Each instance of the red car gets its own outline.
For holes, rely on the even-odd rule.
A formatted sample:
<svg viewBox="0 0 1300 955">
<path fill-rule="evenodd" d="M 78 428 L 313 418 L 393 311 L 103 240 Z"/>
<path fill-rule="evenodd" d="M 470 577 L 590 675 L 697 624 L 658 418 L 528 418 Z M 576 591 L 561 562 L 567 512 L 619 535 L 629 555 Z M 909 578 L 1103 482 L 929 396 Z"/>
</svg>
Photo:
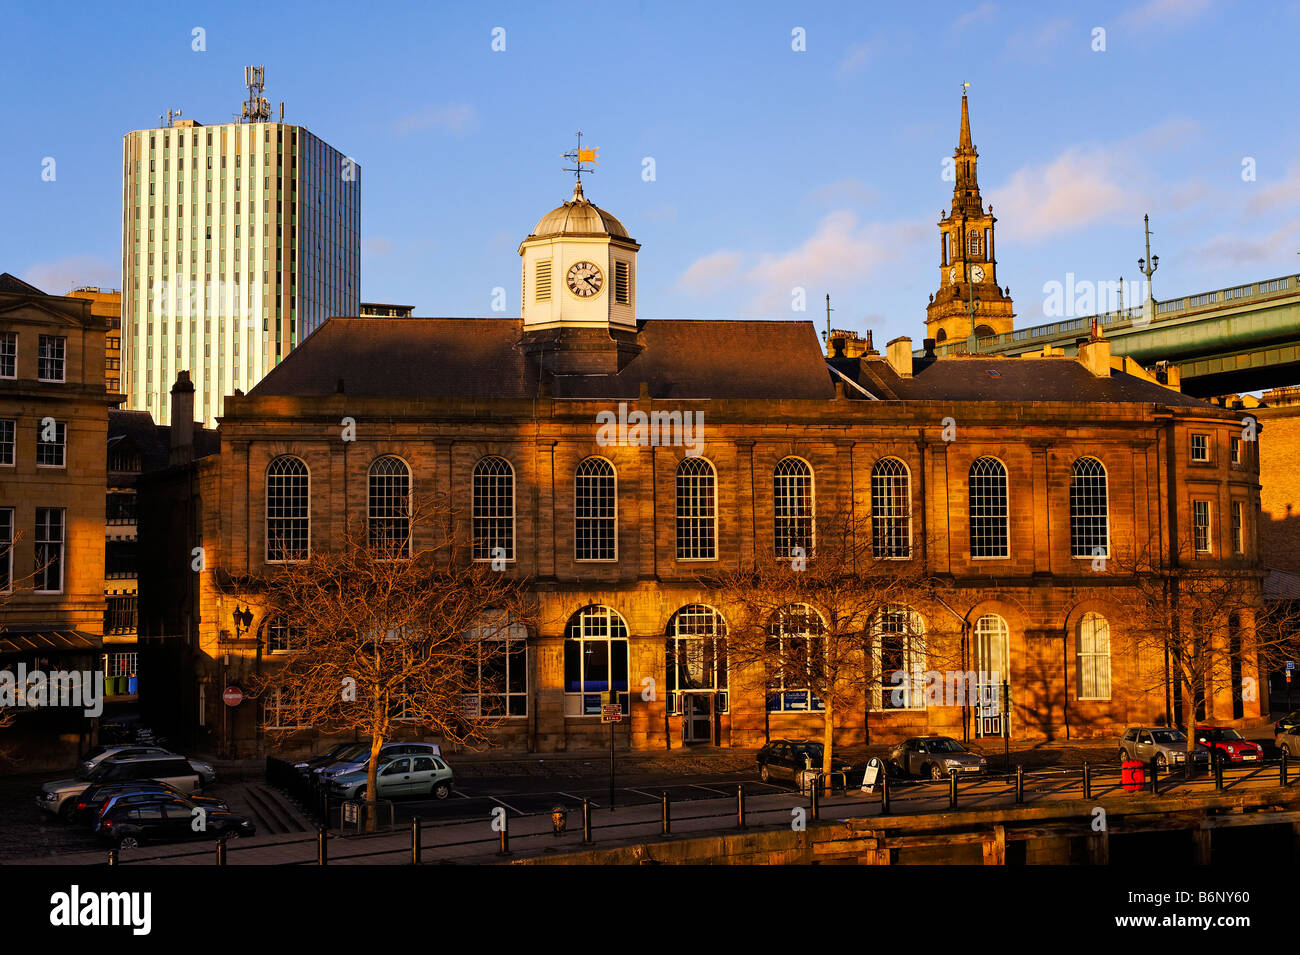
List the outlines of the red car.
<svg viewBox="0 0 1300 955">
<path fill-rule="evenodd" d="M 1259 745 L 1244 739 L 1236 729 L 1224 727 L 1198 726 L 1195 731 L 1196 743 L 1213 751 L 1220 751 L 1226 760 L 1232 762 L 1260 762 L 1263 758 L 1263 750 Z"/>
</svg>

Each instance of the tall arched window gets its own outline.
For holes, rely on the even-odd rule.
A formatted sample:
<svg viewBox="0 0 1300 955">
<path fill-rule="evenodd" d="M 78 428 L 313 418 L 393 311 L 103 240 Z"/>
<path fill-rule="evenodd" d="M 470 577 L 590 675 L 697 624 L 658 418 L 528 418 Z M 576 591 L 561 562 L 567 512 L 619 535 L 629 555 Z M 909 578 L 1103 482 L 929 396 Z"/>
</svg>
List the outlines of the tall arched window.
<svg viewBox="0 0 1300 955">
<path fill-rule="evenodd" d="M 977 257 L 981 255 L 981 237 L 978 230 L 970 230 L 967 235 L 968 255 L 972 257 Z"/>
<path fill-rule="evenodd" d="M 910 478 L 906 466 L 897 458 L 882 458 L 874 465 L 871 475 L 871 517 L 874 553 L 878 559 L 902 559 L 910 557 L 911 530 L 910 511 Z"/>
<path fill-rule="evenodd" d="M 1077 558 L 1109 557 L 1107 476 L 1104 466 L 1095 458 L 1083 457 L 1076 460 L 1073 465 L 1070 486 L 1070 528 L 1072 557 Z"/>
<path fill-rule="evenodd" d="M 684 458 L 676 470 L 676 551 L 678 560 L 713 560 L 717 558 L 716 547 L 717 522 L 716 507 L 716 477 L 713 465 L 702 457 L 694 456 Z"/>
<path fill-rule="evenodd" d="M 487 456 L 477 462 L 473 471 L 472 508 L 473 556 L 475 560 L 503 559 L 512 562 L 515 557 L 515 517 L 514 472 L 508 461 L 498 456 Z"/>
<path fill-rule="evenodd" d="M 972 464 L 969 474 L 969 520 L 970 552 L 972 558 L 1004 558 L 1009 556 L 1007 472 L 1001 462 L 991 457 L 981 457 Z"/>
<path fill-rule="evenodd" d="M 887 709 L 924 709 L 924 673 L 926 666 L 926 653 L 924 624 L 920 615 L 910 608 L 902 606 L 890 606 L 879 609 L 873 621 L 872 647 L 875 672 L 880 676 L 875 685 L 876 707 Z"/>
<path fill-rule="evenodd" d="M 774 712 L 822 710 L 825 706 L 812 689 L 825 673 L 825 623 L 815 609 L 806 604 L 791 604 L 775 615 L 768 627 L 769 667 L 767 687 L 768 691 L 768 710 Z"/>
<path fill-rule="evenodd" d="M 665 652 L 669 715 L 701 711 L 705 714 L 727 712 L 728 667 L 726 645 L 726 624 L 721 614 L 712 607 L 696 604 L 684 607 L 674 614 L 668 625 Z M 714 703 L 710 712 L 707 696 L 698 698 L 706 705 L 692 708 L 685 695 L 711 694 Z"/>
<path fill-rule="evenodd" d="M 1087 612 L 1079 621 L 1077 635 L 1078 700 L 1109 700 L 1111 696 L 1110 681 L 1110 636 L 1109 623 L 1105 617 L 1094 612 Z"/>
<path fill-rule="evenodd" d="M 773 475 L 774 547 L 776 557 L 786 559 L 793 557 L 795 548 L 801 548 L 805 556 L 810 556 L 813 544 L 814 495 L 812 470 L 804 460 L 788 456 L 777 463 Z"/>
<path fill-rule="evenodd" d="M 266 471 L 266 559 L 270 562 L 296 561 L 308 558 L 310 542 L 310 496 L 309 473 L 306 465 L 300 458 L 290 455 L 283 455 L 271 461 Z"/>
<path fill-rule="evenodd" d="M 582 561 L 612 561 L 617 559 L 617 520 L 616 475 L 613 465 L 605 458 L 589 457 L 580 462 L 575 471 L 575 559 Z"/>
<path fill-rule="evenodd" d="M 609 607 L 593 605 L 584 608 L 573 615 L 566 625 L 564 651 L 565 714 L 570 716 L 599 715 L 603 693 L 611 690 L 617 693 L 624 713 L 628 713 L 628 630 L 621 616 Z"/>
<path fill-rule="evenodd" d="M 978 618 L 973 629 L 977 695 L 976 718 L 976 731 L 979 736 L 1002 736 L 1003 706 L 1003 684 L 1010 684 L 1009 629 L 1005 620 L 997 614 L 986 614 Z"/>
<path fill-rule="evenodd" d="M 368 480 L 368 539 L 371 550 L 388 558 L 401 558 L 410 556 L 410 535 L 411 489 L 410 471 L 404 460 L 392 455 L 385 455 L 375 459 L 370 466 Z"/>
<path fill-rule="evenodd" d="M 473 712 L 481 716 L 503 716 L 518 717 L 527 715 L 527 629 L 524 624 L 497 611 L 487 611 L 477 617 L 469 631 L 469 638 L 475 642 L 475 651 L 466 662 L 466 686 L 473 699 Z"/>
</svg>

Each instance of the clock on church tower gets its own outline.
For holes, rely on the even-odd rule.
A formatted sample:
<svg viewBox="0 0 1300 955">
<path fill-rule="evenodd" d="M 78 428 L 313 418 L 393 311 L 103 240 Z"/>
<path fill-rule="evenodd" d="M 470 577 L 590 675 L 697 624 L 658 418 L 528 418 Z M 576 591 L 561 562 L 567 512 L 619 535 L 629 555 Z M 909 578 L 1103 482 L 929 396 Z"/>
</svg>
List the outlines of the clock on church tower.
<svg viewBox="0 0 1300 955">
<path fill-rule="evenodd" d="M 996 219 L 990 207 L 983 207 L 977 179 L 977 152 L 971 140 L 967 95 L 963 90 L 959 142 L 953 156 L 955 181 L 951 210 L 940 219 L 940 285 L 927 308 L 927 337 L 940 342 L 968 339 L 973 332 L 977 337 L 1011 332 L 1015 313 L 1009 294 L 999 287 L 997 280 L 994 236 Z"/>
</svg>

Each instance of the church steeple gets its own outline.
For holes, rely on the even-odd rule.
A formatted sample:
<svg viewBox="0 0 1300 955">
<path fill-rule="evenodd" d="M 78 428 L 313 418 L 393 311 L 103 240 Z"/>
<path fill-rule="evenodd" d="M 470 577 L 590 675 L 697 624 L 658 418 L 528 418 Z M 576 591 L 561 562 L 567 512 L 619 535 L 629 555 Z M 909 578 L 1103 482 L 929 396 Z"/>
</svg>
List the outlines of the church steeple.
<svg viewBox="0 0 1300 955">
<path fill-rule="evenodd" d="M 985 209 L 980 194 L 977 175 L 978 152 L 972 142 L 966 83 L 963 87 L 958 143 L 952 158 L 953 197 L 951 210 L 943 214 L 939 222 L 941 243 L 940 286 L 927 308 L 927 336 L 939 342 L 1010 332 L 1014 315 L 1009 294 L 997 286 L 994 232 L 996 220 L 990 206 Z"/>
</svg>

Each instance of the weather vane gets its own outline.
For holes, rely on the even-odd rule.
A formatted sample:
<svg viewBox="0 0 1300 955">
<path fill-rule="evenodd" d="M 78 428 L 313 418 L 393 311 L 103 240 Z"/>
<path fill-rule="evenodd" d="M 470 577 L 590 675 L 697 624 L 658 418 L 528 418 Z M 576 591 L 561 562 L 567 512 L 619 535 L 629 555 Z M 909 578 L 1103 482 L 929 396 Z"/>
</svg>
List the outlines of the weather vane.
<svg viewBox="0 0 1300 955">
<path fill-rule="evenodd" d="M 581 176 L 583 172 L 594 173 L 594 169 L 584 168 L 584 162 L 593 166 L 598 164 L 597 154 L 599 148 L 583 149 L 581 145 L 582 134 L 580 129 L 577 133 L 577 148 L 569 152 L 562 154 L 562 158 L 566 159 L 573 163 L 573 167 L 564 167 L 563 171 L 575 172 L 577 184 L 580 188 L 581 182 Z"/>
</svg>

